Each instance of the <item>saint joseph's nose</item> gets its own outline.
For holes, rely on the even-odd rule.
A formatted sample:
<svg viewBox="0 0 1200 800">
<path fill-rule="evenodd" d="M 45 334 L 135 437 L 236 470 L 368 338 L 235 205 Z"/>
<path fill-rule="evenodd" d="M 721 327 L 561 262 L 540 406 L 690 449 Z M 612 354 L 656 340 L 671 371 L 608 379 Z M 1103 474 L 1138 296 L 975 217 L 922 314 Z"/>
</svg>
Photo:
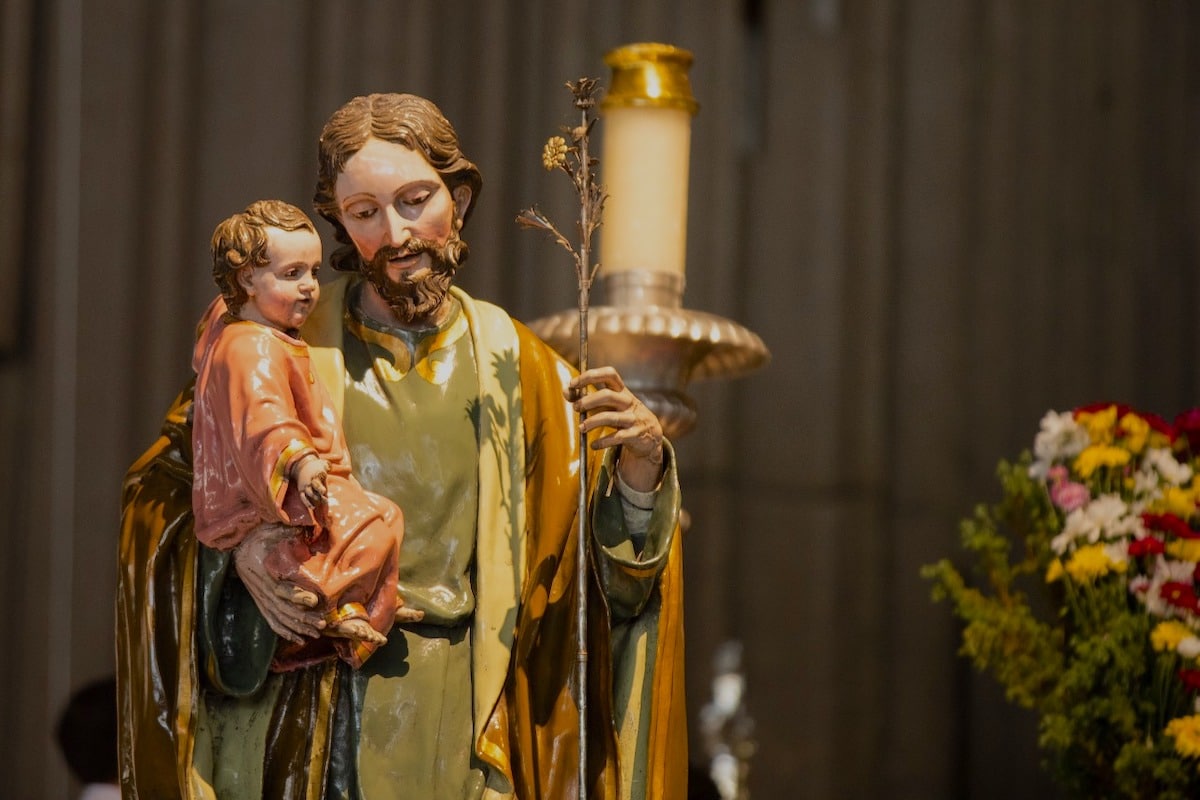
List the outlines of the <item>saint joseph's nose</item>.
<svg viewBox="0 0 1200 800">
<path fill-rule="evenodd" d="M 385 240 L 382 244 L 397 247 L 403 247 L 411 237 L 410 224 L 399 212 L 394 206 L 389 206 L 385 211 Z"/>
</svg>

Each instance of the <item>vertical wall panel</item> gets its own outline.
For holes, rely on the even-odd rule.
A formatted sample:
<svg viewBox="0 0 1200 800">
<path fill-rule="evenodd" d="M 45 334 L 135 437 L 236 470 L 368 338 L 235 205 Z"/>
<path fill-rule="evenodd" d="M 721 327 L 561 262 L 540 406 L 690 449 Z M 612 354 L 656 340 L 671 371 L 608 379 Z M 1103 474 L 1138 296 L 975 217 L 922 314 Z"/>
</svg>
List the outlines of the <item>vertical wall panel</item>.
<svg viewBox="0 0 1200 800">
<path fill-rule="evenodd" d="M 968 192 L 963 173 L 970 167 L 972 96 L 972 32 L 977 6 L 918 2 L 905 4 L 902 18 L 899 183 L 896 197 L 898 222 L 896 293 L 897 322 L 891 355 L 896 389 L 892 410 L 893 431 L 884 443 L 891 455 L 893 563 L 889 582 L 891 619 L 887 640 L 894 655 L 888 669 L 893 683 L 911 688 L 889 696 L 884 774 L 886 795 L 915 797 L 919 789 L 937 795 L 955 793 L 956 747 L 945 749 L 953 730 L 947 717 L 925 719 L 920 737 L 913 735 L 915 720 L 921 719 L 930 697 L 944 696 L 953 674 L 948 663 L 931 663 L 921 654 L 951 647 L 951 627 L 946 621 L 927 618 L 928 591 L 917 576 L 919 567 L 939 556 L 955 514 L 945 499 L 962 494 L 969 419 L 963 400 L 967 364 L 964 332 L 973 321 L 969 318 L 964 263 L 969 251 L 967 232 L 975 197 Z"/>
<path fill-rule="evenodd" d="M 27 218 L 27 207 L 22 201 L 29 193 L 31 137 L 30 114 L 36 65 L 30 59 L 35 43 L 29 34 L 35 17 L 35 4 L 29 0 L 12 0 L 0 6 L 0 118 L 5 122 L 0 128 L 0 158 L 5 167 L 0 173 L 0 250 L 11 255 L 21 253 L 24 246 L 22 226 Z M 19 258 L 9 257 L 0 264 L 0 287 L 5 288 L 0 300 L 0 358 L 14 358 L 21 344 L 22 303 L 29 295 L 20 288 L 27 284 Z"/>
<path fill-rule="evenodd" d="M 1019 10 L 1011 4 L 993 3 L 975 20 L 972 41 L 980 57 L 972 74 L 974 112 L 969 123 L 972 146 L 971 162 L 964 176 L 966 191 L 975 197 L 967 223 L 970 240 L 963 268 L 969 279 L 967 299 L 970 323 L 964 331 L 968 343 L 967 384 L 963 399 L 969 411 L 965 438 L 969 443 L 964 464 L 966 495 L 953 512 L 960 517 L 970 512 L 972 497 L 991 498 L 995 493 L 993 474 L 996 460 L 1028 445 L 1032 426 L 1040 416 L 1036 397 L 1014 403 L 1024 385 L 1037 386 L 1036 368 L 1030 369 L 1028 351 L 1020 345 L 1028 330 L 1039 331 L 1036 315 L 1013 312 L 1034 302 L 1029 292 L 1040 280 L 1029 281 L 1028 243 L 1020 234 L 1020 210 L 1029 200 L 1031 174 L 1025 144 L 1027 81 L 1023 73 L 1022 28 Z M 1002 741 L 1026 758 L 1037 760 L 1033 715 L 1006 707 L 1000 688 L 962 662 L 954 670 L 959 702 L 956 736 L 963 742 L 956 778 L 963 796 L 975 798 L 1045 797 L 1047 786 L 1035 771 L 990 769 L 996 742 Z M 1034 410 L 1022 407 L 1031 400 Z"/>
<path fill-rule="evenodd" d="M 878 610 L 888 605 L 889 569 L 895 542 L 888 507 L 890 466 L 895 456 L 887 446 L 894 386 L 890 366 L 895 318 L 896 211 L 893 200 L 899 168 L 898 105 L 895 89 L 900 84 L 898 26 L 902 19 L 896 3 L 848 2 L 843 15 L 847 31 L 846 177 L 843 278 L 840 305 L 845 341 L 839 363 L 836 460 L 832 466 L 848 507 L 835 574 L 853 576 L 849 591 L 840 592 L 839 617 L 856 635 L 837 637 L 832 644 L 842 684 L 855 690 L 837 693 L 840 709 L 835 722 L 834 771 L 838 778 L 836 797 L 871 797 L 882 792 L 882 770 L 859 768 L 865 754 L 882 752 L 889 744 L 886 717 L 892 679 L 878 665 L 891 661 L 890 620 Z"/>
</svg>

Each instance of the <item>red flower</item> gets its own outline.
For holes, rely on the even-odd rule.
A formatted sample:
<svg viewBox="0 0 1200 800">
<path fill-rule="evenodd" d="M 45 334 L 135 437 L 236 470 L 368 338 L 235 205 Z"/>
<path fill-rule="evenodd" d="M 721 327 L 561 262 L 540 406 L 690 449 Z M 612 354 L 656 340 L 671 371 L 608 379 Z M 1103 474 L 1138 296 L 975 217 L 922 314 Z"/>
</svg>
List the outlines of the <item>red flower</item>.
<svg viewBox="0 0 1200 800">
<path fill-rule="evenodd" d="M 1145 555 L 1154 555 L 1163 553 L 1165 549 L 1163 541 L 1154 537 L 1147 536 L 1143 538 L 1132 541 L 1128 547 L 1128 555 L 1131 557 L 1139 557 Z"/>
<path fill-rule="evenodd" d="M 1193 585 L 1180 582 L 1166 582 L 1161 587 L 1160 594 L 1163 600 L 1177 607 L 1186 609 L 1196 613 L 1200 613 L 1200 604 L 1197 599 Z"/>
<path fill-rule="evenodd" d="M 1173 440 L 1177 437 L 1183 437 L 1193 452 L 1200 452 L 1200 408 L 1194 408 L 1178 415 L 1174 421 L 1174 433 Z"/>
<path fill-rule="evenodd" d="M 1075 408 L 1072 413 L 1073 417 L 1077 419 L 1079 415 L 1086 413 L 1092 414 L 1105 411 L 1109 408 L 1115 406 L 1117 411 L 1116 416 L 1118 420 L 1126 414 L 1133 410 L 1131 406 L 1127 404 L 1107 402 L 1097 402 Z"/>
<path fill-rule="evenodd" d="M 1150 426 L 1153 430 L 1165 436 L 1169 439 L 1173 441 L 1177 433 L 1174 427 L 1158 414 L 1151 413 L 1139 414 Z"/>
<path fill-rule="evenodd" d="M 1200 690 L 1200 670 L 1192 669 L 1179 669 L 1178 676 L 1187 688 L 1194 691 Z"/>
<path fill-rule="evenodd" d="M 1160 514 L 1144 513 L 1140 516 L 1144 525 L 1148 529 L 1172 534 L 1179 538 L 1190 539 L 1200 538 L 1200 533 L 1192 529 L 1184 520 L 1173 514 Z"/>
</svg>

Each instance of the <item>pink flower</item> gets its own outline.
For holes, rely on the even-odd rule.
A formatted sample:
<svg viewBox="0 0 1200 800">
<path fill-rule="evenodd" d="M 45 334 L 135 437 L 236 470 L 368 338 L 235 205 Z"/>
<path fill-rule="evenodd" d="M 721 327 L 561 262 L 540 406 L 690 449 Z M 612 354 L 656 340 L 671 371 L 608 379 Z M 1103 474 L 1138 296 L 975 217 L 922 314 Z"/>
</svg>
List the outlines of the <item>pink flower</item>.
<svg viewBox="0 0 1200 800">
<path fill-rule="evenodd" d="M 1083 484 L 1067 481 L 1056 481 L 1050 489 L 1050 495 L 1053 503 L 1065 512 L 1070 512 L 1083 506 L 1090 500 L 1090 494 L 1087 488 Z"/>
</svg>

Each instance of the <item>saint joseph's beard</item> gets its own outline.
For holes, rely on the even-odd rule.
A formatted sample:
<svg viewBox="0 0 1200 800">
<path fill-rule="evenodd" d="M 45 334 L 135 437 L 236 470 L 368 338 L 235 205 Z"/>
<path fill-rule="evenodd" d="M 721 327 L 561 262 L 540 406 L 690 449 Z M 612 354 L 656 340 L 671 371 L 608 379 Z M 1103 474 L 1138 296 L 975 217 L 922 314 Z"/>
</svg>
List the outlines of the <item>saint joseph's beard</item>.
<svg viewBox="0 0 1200 800">
<path fill-rule="evenodd" d="M 390 308 L 400 322 L 410 324 L 426 317 L 439 308 L 449 290 L 457 269 L 468 253 L 467 246 L 456 231 L 452 231 L 445 243 L 440 246 L 433 240 L 412 239 L 402 248 L 382 247 L 369 262 L 364 264 L 363 273 Z M 419 276 L 412 276 L 404 272 L 396 282 L 387 275 L 388 260 L 398 255 L 413 255 L 427 252 L 431 259 L 431 270 Z"/>
</svg>

